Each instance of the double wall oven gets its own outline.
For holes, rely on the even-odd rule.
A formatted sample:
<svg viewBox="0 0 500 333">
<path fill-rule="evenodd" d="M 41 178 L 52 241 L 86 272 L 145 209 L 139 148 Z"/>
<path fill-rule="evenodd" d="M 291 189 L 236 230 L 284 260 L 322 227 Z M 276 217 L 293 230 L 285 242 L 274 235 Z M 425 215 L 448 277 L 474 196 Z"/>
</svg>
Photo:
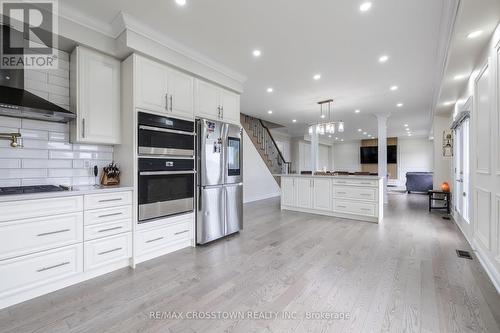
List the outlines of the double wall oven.
<svg viewBox="0 0 500 333">
<path fill-rule="evenodd" d="M 195 122 L 139 112 L 138 117 L 138 165 L 139 173 L 138 182 L 139 224 L 165 217 L 194 211 L 195 171 Z"/>
</svg>

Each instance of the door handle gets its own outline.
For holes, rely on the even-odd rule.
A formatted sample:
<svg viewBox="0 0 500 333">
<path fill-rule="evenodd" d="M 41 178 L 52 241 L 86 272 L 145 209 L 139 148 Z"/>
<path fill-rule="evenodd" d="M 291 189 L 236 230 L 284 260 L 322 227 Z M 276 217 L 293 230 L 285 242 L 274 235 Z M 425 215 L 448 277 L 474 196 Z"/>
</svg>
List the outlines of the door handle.
<svg viewBox="0 0 500 333">
<path fill-rule="evenodd" d="M 173 95 L 170 95 L 170 111 L 173 111 Z"/>
<path fill-rule="evenodd" d="M 167 92 L 165 95 L 166 109 L 168 112 L 169 108 L 169 99 L 168 95 L 169 96 Z"/>
<path fill-rule="evenodd" d="M 85 124 L 85 118 L 82 118 L 82 138 L 85 138 L 86 137 Z"/>
</svg>

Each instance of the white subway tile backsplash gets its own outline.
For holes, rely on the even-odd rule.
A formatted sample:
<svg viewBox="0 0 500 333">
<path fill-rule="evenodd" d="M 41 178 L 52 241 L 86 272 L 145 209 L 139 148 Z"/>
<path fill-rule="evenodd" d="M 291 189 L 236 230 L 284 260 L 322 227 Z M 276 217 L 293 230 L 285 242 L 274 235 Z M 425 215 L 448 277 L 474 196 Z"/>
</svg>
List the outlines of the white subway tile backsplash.
<svg viewBox="0 0 500 333">
<path fill-rule="evenodd" d="M 92 185 L 96 182 L 92 172 L 92 166 L 96 165 L 101 169 L 113 160 L 113 146 L 87 144 L 70 144 L 69 139 L 69 125 L 67 124 L 15 118 L 0 116 L 0 132 L 21 132 L 24 148 L 11 148 L 8 141 L 0 141 L 0 186 L 38 185 L 42 184 L 67 185 Z M 69 54 L 60 51 L 59 58 L 59 68 L 55 70 L 25 70 L 25 82 L 27 90 L 64 108 L 69 109 Z"/>
<path fill-rule="evenodd" d="M 8 179 L 4 180 L 0 179 L 0 187 L 7 187 L 20 186 L 21 184 L 21 180 L 19 179 Z"/>
<path fill-rule="evenodd" d="M 49 140 L 52 141 L 69 141 L 69 133 L 67 132 L 49 132 Z"/>
<path fill-rule="evenodd" d="M 71 168 L 73 167 L 72 160 L 60 160 L 38 159 L 25 159 L 23 160 L 22 161 L 22 168 L 37 168 L 60 169 L 65 169 Z"/>
<path fill-rule="evenodd" d="M 21 168 L 21 160 L 19 159 L 0 159 L 0 169 L 17 168 Z"/>
<path fill-rule="evenodd" d="M 8 117 L 4 116 L 0 116 L 0 126 L 3 127 L 16 128 L 20 128 L 21 126 L 21 120 L 18 118 Z"/>
<path fill-rule="evenodd" d="M 48 158 L 48 150 L 25 149 L 23 148 L 0 148 L 0 158 L 29 158 L 44 159 Z"/>
<path fill-rule="evenodd" d="M 68 125 L 64 123 L 60 123 L 43 121 L 28 119 L 22 119 L 22 128 L 28 129 L 43 130 L 58 132 L 68 132 L 69 130 Z"/>
<path fill-rule="evenodd" d="M 0 179 L 12 179 L 33 178 L 46 178 L 47 176 L 47 169 L 3 169 L 0 173 Z"/>
</svg>

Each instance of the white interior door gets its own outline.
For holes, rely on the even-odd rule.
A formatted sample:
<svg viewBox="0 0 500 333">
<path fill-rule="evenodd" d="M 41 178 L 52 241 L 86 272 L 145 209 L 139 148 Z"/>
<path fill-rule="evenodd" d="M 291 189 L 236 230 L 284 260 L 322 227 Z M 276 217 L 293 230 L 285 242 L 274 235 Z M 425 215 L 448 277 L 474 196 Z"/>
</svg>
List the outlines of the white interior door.
<svg viewBox="0 0 500 333">
<path fill-rule="evenodd" d="M 469 149 L 469 119 L 465 119 L 455 131 L 455 197 L 454 202 L 455 206 L 455 210 L 458 214 L 466 223 L 470 223 L 469 211 L 471 194 L 470 192 Z"/>
</svg>

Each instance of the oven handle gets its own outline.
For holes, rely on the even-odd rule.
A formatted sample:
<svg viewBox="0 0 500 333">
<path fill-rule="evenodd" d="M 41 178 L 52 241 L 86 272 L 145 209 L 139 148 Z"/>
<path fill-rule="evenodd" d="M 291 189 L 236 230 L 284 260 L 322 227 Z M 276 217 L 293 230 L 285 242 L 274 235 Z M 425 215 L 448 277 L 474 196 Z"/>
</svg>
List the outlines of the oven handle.
<svg viewBox="0 0 500 333">
<path fill-rule="evenodd" d="M 193 170 L 189 170 L 191 171 L 154 171 L 144 172 L 140 172 L 139 175 L 143 176 L 162 175 L 171 175 L 190 174 L 194 174 L 197 172 Z"/>
<path fill-rule="evenodd" d="M 186 135 L 195 136 L 195 133 L 193 132 L 189 132 L 178 130 L 167 129 L 163 128 L 141 125 L 140 124 L 139 129 L 155 131 L 162 132 L 178 134 Z"/>
</svg>

